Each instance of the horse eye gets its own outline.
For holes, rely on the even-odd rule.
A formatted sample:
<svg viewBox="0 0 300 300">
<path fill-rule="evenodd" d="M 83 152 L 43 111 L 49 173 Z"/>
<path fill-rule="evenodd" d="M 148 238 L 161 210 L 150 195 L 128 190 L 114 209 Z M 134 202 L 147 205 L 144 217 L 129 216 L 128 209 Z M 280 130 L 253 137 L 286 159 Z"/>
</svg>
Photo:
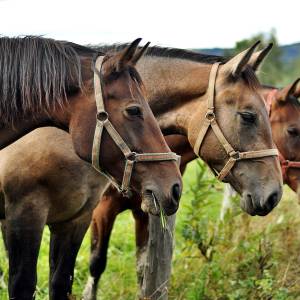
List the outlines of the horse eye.
<svg viewBox="0 0 300 300">
<path fill-rule="evenodd" d="M 293 127 L 289 127 L 287 130 L 288 134 L 293 137 L 295 137 L 299 136 L 299 131 L 298 129 Z"/>
<path fill-rule="evenodd" d="M 242 121 L 248 124 L 254 124 L 256 120 L 256 115 L 254 113 L 246 112 L 241 112 L 243 113 L 238 113 L 241 115 Z"/>
<path fill-rule="evenodd" d="M 143 116 L 141 108 L 138 106 L 131 106 L 126 108 L 126 113 L 127 111 L 128 115 L 133 116 L 141 117 Z"/>
</svg>

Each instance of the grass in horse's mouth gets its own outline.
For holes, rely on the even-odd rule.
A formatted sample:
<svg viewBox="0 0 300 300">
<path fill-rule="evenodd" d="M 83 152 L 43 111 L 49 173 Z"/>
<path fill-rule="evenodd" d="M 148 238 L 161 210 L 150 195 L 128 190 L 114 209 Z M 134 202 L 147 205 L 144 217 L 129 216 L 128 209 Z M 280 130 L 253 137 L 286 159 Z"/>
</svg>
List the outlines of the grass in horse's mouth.
<svg viewBox="0 0 300 300">
<path fill-rule="evenodd" d="M 166 230 L 167 226 L 166 219 L 166 215 L 164 210 L 160 204 L 158 202 L 154 194 L 152 192 L 152 195 L 154 203 L 156 209 L 157 211 L 157 207 L 159 207 L 160 213 L 160 217 L 161 225 L 163 230 Z"/>
</svg>

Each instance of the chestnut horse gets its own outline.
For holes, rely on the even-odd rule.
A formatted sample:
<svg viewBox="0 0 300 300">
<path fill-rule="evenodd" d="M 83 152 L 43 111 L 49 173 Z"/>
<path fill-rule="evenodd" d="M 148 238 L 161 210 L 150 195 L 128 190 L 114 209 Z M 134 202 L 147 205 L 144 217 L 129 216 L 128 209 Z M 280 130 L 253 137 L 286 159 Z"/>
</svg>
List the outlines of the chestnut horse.
<svg viewBox="0 0 300 300">
<path fill-rule="evenodd" d="M 146 252 L 148 240 L 148 215 L 140 209 L 140 200 L 138 196 L 133 196 L 128 199 L 123 197 L 117 191 L 114 187 L 110 186 L 105 193 L 94 211 L 91 232 L 92 236 L 90 269 L 93 277 L 89 284 L 93 284 L 92 288 L 94 294 L 92 299 L 96 299 L 95 287 L 105 269 L 107 260 L 107 251 L 110 237 L 114 222 L 118 214 L 127 209 L 131 210 L 135 221 L 136 231 L 137 261 L 137 271 L 139 284 L 142 285 L 142 280 L 143 262 L 141 258 Z M 267 86 L 262 89 L 262 93 L 266 100 L 270 101 L 270 118 L 274 142 L 278 148 L 282 157 L 291 162 L 297 161 L 298 166 L 293 168 L 293 164 L 286 172 L 286 176 L 283 179 L 286 184 L 299 195 L 300 187 L 300 104 L 298 99 L 300 96 L 300 88 L 296 89 L 299 79 L 292 84 L 282 89 L 277 89 Z M 168 144 L 173 151 L 181 155 L 181 164 L 180 168 L 183 175 L 187 163 L 195 159 L 196 157 L 186 138 L 179 135 L 171 135 L 165 137 Z"/>
<path fill-rule="evenodd" d="M 149 103 L 163 131 L 170 134 L 180 134 L 184 139 L 188 138 L 190 146 L 194 146 L 196 140 L 207 109 L 207 92 L 210 72 L 214 63 L 225 60 L 221 58 L 202 55 L 182 50 L 166 49 L 154 47 L 144 56 L 137 63 L 138 71 L 143 73 L 143 80 L 147 89 Z M 260 86 L 254 72 L 247 64 L 252 56 L 257 45 L 250 48 L 220 65 L 216 77 L 214 98 L 217 121 L 226 138 L 233 147 L 240 151 L 247 151 L 268 149 L 274 146 L 271 135 L 271 130 L 265 105 L 259 93 Z M 277 204 L 281 197 L 282 191 L 282 181 L 278 158 L 274 156 L 239 161 L 225 178 L 244 196 L 241 203 L 244 210 L 251 214 L 265 215 L 271 211 Z M 59 169 L 55 163 L 51 166 L 51 153 L 58 151 L 51 149 L 51 145 L 43 144 L 39 146 L 40 159 L 49 162 L 48 168 L 41 169 L 37 163 L 38 172 L 35 181 L 49 183 L 46 201 L 55 203 L 59 193 L 56 184 L 59 188 L 63 183 L 69 195 L 60 192 L 71 200 L 65 203 L 83 202 L 80 197 L 88 197 L 96 187 L 85 181 L 84 189 L 85 193 L 77 193 L 81 188 L 82 181 L 77 182 L 73 181 L 74 174 L 69 166 L 74 161 L 66 162 Z M 204 138 L 200 153 L 203 159 L 219 172 L 228 161 L 228 156 L 222 145 L 210 129 Z M 27 186 L 31 196 L 29 200 L 44 197 L 38 185 L 28 186 L 32 179 L 31 173 L 35 170 L 32 164 L 27 174 L 14 173 L 10 170 L 4 170 L 0 178 L 5 178 L 13 184 L 15 177 L 23 186 Z M 35 148 L 31 145 L 27 147 L 25 142 L 17 146 L 21 153 L 27 153 L 22 164 L 27 165 L 26 161 L 30 159 Z M 142 206 L 143 211 L 151 211 L 153 204 L 145 202 Z M 39 135 L 46 134 L 39 131 L 36 135 L 30 134 L 32 140 L 40 141 Z M 6 198 L 10 196 L 6 191 L 5 182 L 1 185 Z M 6 156 L 3 161 L 10 159 L 15 160 L 16 154 L 12 153 L 11 157 Z M 81 180 L 87 178 L 82 170 L 79 175 Z M 71 147 L 61 144 L 62 151 Z M 65 160 L 69 154 L 69 150 L 63 156 Z M 249 115 L 255 119 L 254 123 L 249 119 Z M 251 139 L 245 139 L 244 135 L 249 135 Z M 54 250 L 53 257 L 59 259 Z M 34 203 L 38 205 L 44 201 L 40 201 Z M 59 285 L 59 281 L 54 281 L 55 285 Z M 18 188 L 13 190 L 18 195 Z M 19 201 L 27 201 L 26 197 Z M 66 139 L 64 143 L 71 142 Z M 24 168 L 19 163 L 20 169 Z M 62 247 L 61 252 L 65 253 Z"/>
<path fill-rule="evenodd" d="M 102 137 L 98 140 L 95 133 L 96 144 L 101 144 L 100 150 L 92 152 L 100 162 L 101 170 L 107 172 L 118 182 L 122 182 L 122 173 L 126 162 L 124 174 L 128 171 L 127 165 L 135 161 L 122 155 L 127 148 L 137 153 L 135 159 L 158 155 L 161 160 L 156 162 L 136 163 L 132 174 L 128 173 L 131 185 L 134 191 L 153 196 L 168 215 L 177 211 L 181 190 L 181 178 L 177 163 L 173 161 L 166 162 L 165 155 L 169 155 L 169 149 L 145 98 L 145 93 L 141 78 L 134 67 L 146 48 L 137 51 L 140 38 L 119 53 L 105 55 L 101 68 L 94 70 L 94 58 L 98 62 L 99 53 L 94 50 L 70 43 L 33 37 L 10 39 L 0 38 L 0 55 L 1 81 L 0 113 L 3 122 L 0 132 L 2 146 L 9 144 L 37 126 L 48 124 L 60 126 L 72 134 L 66 148 L 62 148 L 59 135 L 53 135 L 42 132 L 35 146 L 27 136 L 1 151 L 1 187 L 5 196 L 1 202 L 1 216 L 5 218 L 5 238 L 9 259 L 9 295 L 11 299 L 30 299 L 34 297 L 36 282 L 36 264 L 44 225 L 49 224 L 52 231 L 51 248 L 51 299 L 66 299 L 70 293 L 76 255 L 91 218 L 92 211 L 96 204 L 94 197 L 98 198 L 106 187 L 108 180 L 99 175 L 97 182 L 89 179 L 88 175 L 82 177 L 82 183 L 89 182 L 90 196 L 77 188 L 77 193 L 84 196 L 80 202 L 72 203 L 72 199 L 67 197 L 64 178 L 60 178 L 55 187 L 51 185 L 63 168 L 67 168 L 71 177 L 83 176 L 76 164 L 75 153 L 89 162 L 91 161 L 93 139 L 96 121 L 96 96 L 98 112 L 106 117 Z M 21 144 L 29 146 L 33 152 L 28 157 L 22 150 Z M 74 167 L 67 164 L 65 158 L 61 153 L 67 153 Z M 49 159 L 59 172 L 55 175 L 51 170 Z M 97 88 L 97 93 L 94 97 L 93 77 Z M 60 188 L 64 196 L 58 197 L 56 190 Z M 90 170 L 94 179 L 96 170 Z M 9 155 L 15 152 L 15 160 Z M 31 168 L 36 162 L 36 170 Z M 82 162 L 84 169 L 88 167 Z M 53 196 L 55 201 L 49 201 Z M 64 140 L 68 139 L 64 134 Z"/>
</svg>

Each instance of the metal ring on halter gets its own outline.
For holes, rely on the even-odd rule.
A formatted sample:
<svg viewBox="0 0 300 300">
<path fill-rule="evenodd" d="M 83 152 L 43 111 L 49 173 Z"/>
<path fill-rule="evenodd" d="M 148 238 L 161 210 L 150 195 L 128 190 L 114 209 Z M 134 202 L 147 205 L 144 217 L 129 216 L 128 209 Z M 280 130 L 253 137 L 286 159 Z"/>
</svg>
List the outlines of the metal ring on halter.
<svg viewBox="0 0 300 300">
<path fill-rule="evenodd" d="M 105 111 L 100 111 L 98 112 L 97 112 L 96 116 L 98 121 L 103 122 L 103 123 L 108 120 L 108 113 Z"/>
<path fill-rule="evenodd" d="M 214 120 L 215 120 L 216 117 L 214 112 L 212 111 L 208 111 L 205 116 L 205 118 L 211 122 Z"/>
</svg>

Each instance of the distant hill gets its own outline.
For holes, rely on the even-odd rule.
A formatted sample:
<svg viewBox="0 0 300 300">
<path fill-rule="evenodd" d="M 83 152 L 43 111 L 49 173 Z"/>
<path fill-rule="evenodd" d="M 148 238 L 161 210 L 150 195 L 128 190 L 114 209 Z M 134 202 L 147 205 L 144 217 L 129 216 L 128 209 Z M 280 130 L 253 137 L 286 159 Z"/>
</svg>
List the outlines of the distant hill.
<svg viewBox="0 0 300 300">
<path fill-rule="evenodd" d="M 300 57 L 300 43 L 295 43 L 293 44 L 281 46 L 280 47 L 282 50 L 282 61 L 286 63 L 290 62 L 295 59 L 299 57 Z M 199 52 L 213 55 L 217 55 L 221 56 L 224 55 L 224 51 L 229 50 L 231 49 L 219 48 L 212 48 L 210 49 L 192 49 L 195 51 Z"/>
</svg>

